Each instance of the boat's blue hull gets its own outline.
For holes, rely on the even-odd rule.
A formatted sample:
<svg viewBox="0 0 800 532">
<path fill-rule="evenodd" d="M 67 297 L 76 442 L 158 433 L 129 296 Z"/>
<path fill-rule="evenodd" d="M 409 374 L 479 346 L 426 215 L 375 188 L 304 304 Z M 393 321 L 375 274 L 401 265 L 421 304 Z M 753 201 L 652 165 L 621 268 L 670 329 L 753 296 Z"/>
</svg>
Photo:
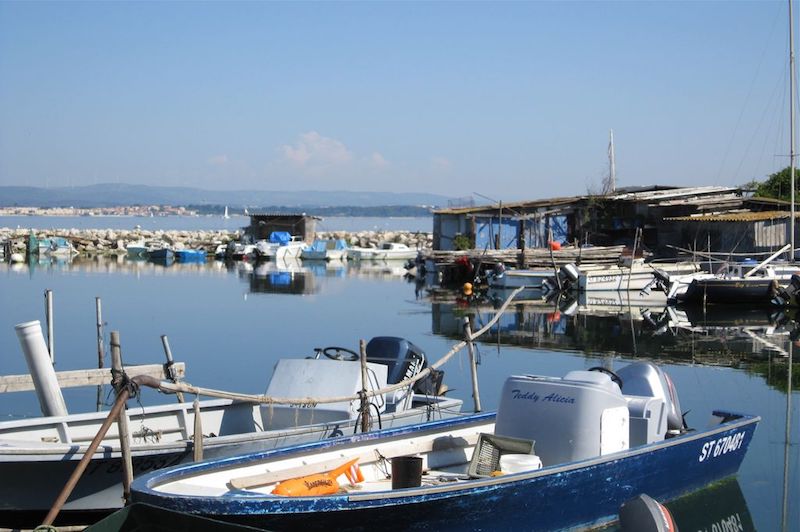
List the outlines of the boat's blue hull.
<svg viewBox="0 0 800 532">
<path fill-rule="evenodd" d="M 179 250 L 175 252 L 175 257 L 178 262 L 195 262 L 202 263 L 206 261 L 206 252 L 202 250 Z"/>
<path fill-rule="evenodd" d="M 162 248 L 164 249 L 160 249 L 149 251 L 149 258 L 152 260 L 174 260 L 175 256 L 174 251 L 170 249 Z"/>
<path fill-rule="evenodd" d="M 179 496 L 156 492 L 152 487 L 201 471 L 246 464 L 269 457 L 285 456 L 302 448 L 303 452 L 340 446 L 345 456 L 350 442 L 396 437 L 403 434 L 426 433 L 460 427 L 476 421 L 486 422 L 493 415 L 477 415 L 464 418 L 344 438 L 298 447 L 169 469 L 138 479 L 133 488 L 134 500 L 248 525 L 276 529 L 410 529 L 496 529 L 557 530 L 599 524 L 615 518 L 621 503 L 638 494 L 645 493 L 663 502 L 736 473 L 744 457 L 759 418 L 745 417 L 702 432 L 695 432 L 621 453 L 526 473 L 483 479 L 462 483 L 371 493 L 352 492 L 337 496 L 296 498 L 290 499 L 242 491 L 221 497 Z"/>
</svg>

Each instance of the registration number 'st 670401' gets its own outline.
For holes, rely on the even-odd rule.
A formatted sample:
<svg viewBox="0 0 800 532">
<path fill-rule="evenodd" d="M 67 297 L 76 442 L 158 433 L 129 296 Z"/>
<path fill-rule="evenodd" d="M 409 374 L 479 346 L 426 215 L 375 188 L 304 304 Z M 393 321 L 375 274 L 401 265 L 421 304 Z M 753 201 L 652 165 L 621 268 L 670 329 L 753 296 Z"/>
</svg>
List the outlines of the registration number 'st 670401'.
<svg viewBox="0 0 800 532">
<path fill-rule="evenodd" d="M 740 433 L 733 434 L 714 440 L 705 443 L 702 448 L 698 460 L 700 462 L 726 454 L 730 452 L 738 450 L 741 446 L 745 436 L 745 432 L 738 432 Z"/>
</svg>

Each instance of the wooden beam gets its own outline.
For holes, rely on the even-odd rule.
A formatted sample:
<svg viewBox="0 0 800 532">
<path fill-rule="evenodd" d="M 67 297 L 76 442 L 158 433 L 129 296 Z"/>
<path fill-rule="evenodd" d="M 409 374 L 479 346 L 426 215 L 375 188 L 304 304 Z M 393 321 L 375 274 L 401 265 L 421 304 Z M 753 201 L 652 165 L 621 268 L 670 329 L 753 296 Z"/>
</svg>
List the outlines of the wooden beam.
<svg viewBox="0 0 800 532">
<path fill-rule="evenodd" d="M 60 387 L 65 388 L 111 384 L 111 371 L 107 369 L 89 369 L 83 370 L 62 371 L 55 373 Z M 27 375 L 18 375 L 0 376 L 0 393 L 27 391 L 35 390 L 31 376 Z M 162 364 L 151 364 L 149 365 L 140 365 L 128 366 L 124 369 L 130 378 L 139 375 L 150 375 L 158 379 L 168 379 Z M 185 362 L 174 363 L 174 369 L 178 377 L 185 377 Z"/>
</svg>

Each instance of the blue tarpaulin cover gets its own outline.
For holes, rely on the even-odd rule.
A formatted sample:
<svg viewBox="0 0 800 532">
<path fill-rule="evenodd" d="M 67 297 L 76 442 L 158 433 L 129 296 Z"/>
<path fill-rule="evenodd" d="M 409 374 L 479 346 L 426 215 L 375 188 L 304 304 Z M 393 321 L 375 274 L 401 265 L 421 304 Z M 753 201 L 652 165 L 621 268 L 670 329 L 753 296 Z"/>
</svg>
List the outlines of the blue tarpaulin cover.
<svg viewBox="0 0 800 532">
<path fill-rule="evenodd" d="M 275 231 L 270 234 L 269 242 L 274 243 L 285 244 L 291 241 L 291 237 L 290 233 L 283 231 Z"/>
</svg>

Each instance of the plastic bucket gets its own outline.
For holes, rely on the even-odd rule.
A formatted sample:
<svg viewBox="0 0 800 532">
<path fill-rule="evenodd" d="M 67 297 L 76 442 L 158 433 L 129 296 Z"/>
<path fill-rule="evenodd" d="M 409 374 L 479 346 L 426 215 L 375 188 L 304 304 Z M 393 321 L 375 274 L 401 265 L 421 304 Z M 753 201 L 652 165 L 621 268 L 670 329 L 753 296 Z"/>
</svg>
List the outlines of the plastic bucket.
<svg viewBox="0 0 800 532">
<path fill-rule="evenodd" d="M 399 489 L 417 487 L 421 486 L 422 466 L 422 458 L 415 456 L 396 457 L 391 459 L 392 489 Z"/>
<path fill-rule="evenodd" d="M 500 456 L 499 463 L 501 472 L 508 474 L 516 473 L 540 469 L 542 465 L 541 459 L 537 455 L 525 454 L 505 454 Z"/>
</svg>

